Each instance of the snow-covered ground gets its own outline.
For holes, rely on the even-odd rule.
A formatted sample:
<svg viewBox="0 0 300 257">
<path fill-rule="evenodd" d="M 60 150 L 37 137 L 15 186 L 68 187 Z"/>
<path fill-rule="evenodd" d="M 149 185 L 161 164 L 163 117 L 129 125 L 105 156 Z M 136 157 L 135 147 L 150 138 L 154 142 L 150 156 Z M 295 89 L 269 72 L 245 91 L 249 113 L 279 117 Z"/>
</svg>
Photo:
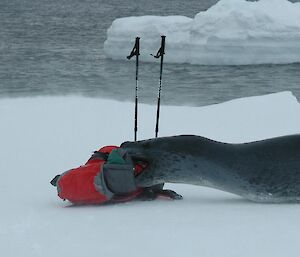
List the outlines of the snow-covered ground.
<svg viewBox="0 0 300 257">
<path fill-rule="evenodd" d="M 114 59 L 125 59 L 132 47 L 136 36 L 141 36 L 141 60 L 148 61 L 156 61 L 150 54 L 155 54 L 160 45 L 160 35 L 166 35 L 166 62 L 217 65 L 223 65 L 277 63 L 287 63 L 300 62 L 300 3 L 292 3 L 287 0 L 263 0 L 251 2 L 244 0 L 221 0 L 206 11 L 199 12 L 194 18 L 190 18 L 182 16 L 148 16 L 119 18 L 114 21 L 107 32 L 107 39 L 104 44 L 104 50 L 107 56 Z"/>
<path fill-rule="evenodd" d="M 250 202 L 230 194 L 206 188 L 184 185 L 166 185 L 184 195 L 184 200 L 178 201 L 159 200 L 151 202 L 131 202 L 113 205 L 72 207 L 68 202 L 62 202 L 56 195 L 56 189 L 48 183 L 55 175 L 85 162 L 93 150 L 108 144 L 119 144 L 133 137 L 133 104 L 108 100 L 75 97 L 0 99 L 1 126 L 0 131 L 1 152 L 0 170 L 1 174 L 0 185 L 1 198 L 0 225 L 0 241 L 1 257 L 46 257 L 51 256 L 94 257 L 139 256 L 160 257 L 196 257 L 200 256 L 219 257 L 267 257 L 298 256 L 300 251 L 299 239 L 300 235 L 300 204 L 259 204 Z M 295 97 L 290 92 L 240 99 L 203 108 L 162 106 L 160 136 L 180 134 L 196 134 L 227 142 L 244 142 L 300 132 L 300 106 Z M 155 106 L 140 105 L 140 140 L 154 136 Z"/>
</svg>

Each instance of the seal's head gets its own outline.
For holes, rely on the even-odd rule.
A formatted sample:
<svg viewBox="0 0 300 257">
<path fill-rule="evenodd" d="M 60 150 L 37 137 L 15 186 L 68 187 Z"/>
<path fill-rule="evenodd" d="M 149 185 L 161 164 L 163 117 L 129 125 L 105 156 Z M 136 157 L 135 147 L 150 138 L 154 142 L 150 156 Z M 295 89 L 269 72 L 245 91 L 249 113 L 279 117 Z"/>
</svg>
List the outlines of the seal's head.
<svg viewBox="0 0 300 257">
<path fill-rule="evenodd" d="M 155 139 L 149 139 L 151 140 L 146 140 L 134 142 L 125 142 L 121 144 L 121 148 L 125 150 L 132 159 L 134 163 L 142 163 L 145 168 L 136 178 L 136 184 L 141 187 L 148 187 L 162 183 L 166 183 L 166 174 L 162 171 L 165 170 L 161 167 L 162 163 L 161 164 L 160 160 L 164 155 L 159 146 L 159 142 Z"/>
<path fill-rule="evenodd" d="M 177 136 L 173 137 L 157 138 L 134 142 L 124 142 L 121 146 L 127 153 L 131 157 L 134 162 L 141 162 L 146 163 L 145 168 L 136 178 L 137 185 L 141 187 L 148 187 L 162 183 L 173 182 L 178 182 L 179 173 L 180 173 L 187 168 L 187 163 L 186 159 L 193 154 L 194 150 L 187 146 L 193 143 L 189 141 L 195 137 L 189 136 Z"/>
</svg>

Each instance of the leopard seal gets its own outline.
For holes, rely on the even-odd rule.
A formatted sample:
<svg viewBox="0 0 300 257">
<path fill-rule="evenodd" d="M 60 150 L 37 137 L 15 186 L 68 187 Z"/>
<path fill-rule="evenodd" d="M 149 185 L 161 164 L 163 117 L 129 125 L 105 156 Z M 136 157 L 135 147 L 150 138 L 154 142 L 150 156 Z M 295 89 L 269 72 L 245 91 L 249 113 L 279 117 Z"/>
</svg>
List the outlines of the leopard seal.
<svg viewBox="0 0 300 257">
<path fill-rule="evenodd" d="M 211 187 L 238 195 L 255 202 L 272 203 L 300 202 L 300 134 L 278 137 L 249 143 L 233 144 L 218 142 L 201 136 L 187 135 L 164 137 L 134 142 L 125 142 L 120 146 L 136 161 L 142 161 L 148 164 L 142 173 L 136 177 L 136 184 L 141 187 L 147 187 L 163 183 L 180 183 Z"/>
</svg>

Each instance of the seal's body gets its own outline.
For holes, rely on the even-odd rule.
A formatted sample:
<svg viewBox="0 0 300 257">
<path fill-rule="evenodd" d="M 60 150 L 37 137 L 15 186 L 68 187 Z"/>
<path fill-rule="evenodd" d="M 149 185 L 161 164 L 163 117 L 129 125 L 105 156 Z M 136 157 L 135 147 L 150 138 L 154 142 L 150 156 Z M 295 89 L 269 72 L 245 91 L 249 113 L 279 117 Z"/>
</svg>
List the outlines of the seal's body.
<svg viewBox="0 0 300 257">
<path fill-rule="evenodd" d="M 135 142 L 126 142 L 121 145 L 133 159 L 140 159 L 148 162 L 147 168 L 135 179 L 138 186 L 145 187 L 167 182 L 191 184 L 211 187 L 236 194 L 256 202 L 300 202 L 300 135 L 296 135 L 286 136 L 248 143 L 240 144 L 232 144 L 217 142 L 203 137 L 197 136 L 184 135 L 182 136 L 166 137 Z"/>
</svg>

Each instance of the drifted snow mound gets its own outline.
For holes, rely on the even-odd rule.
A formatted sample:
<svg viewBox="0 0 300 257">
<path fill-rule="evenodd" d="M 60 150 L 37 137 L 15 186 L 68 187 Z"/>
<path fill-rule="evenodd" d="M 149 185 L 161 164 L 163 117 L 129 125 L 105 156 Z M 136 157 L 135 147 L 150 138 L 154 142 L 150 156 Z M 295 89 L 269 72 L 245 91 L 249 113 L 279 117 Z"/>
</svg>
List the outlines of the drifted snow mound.
<svg viewBox="0 0 300 257">
<path fill-rule="evenodd" d="M 118 145 L 123 142 L 133 139 L 134 104 L 93 98 L 69 97 L 39 97 L 35 98 L 0 99 L 0 115 L 1 119 L 0 140 L 0 182 L 1 204 L 0 233 L 1 257 L 60 257 L 64 256 L 79 257 L 85 256 L 94 257 L 98 256 L 111 257 L 121 256 L 128 257 L 152 256 L 159 257 L 205 256 L 216 257 L 267 257 L 298 256 L 299 250 L 300 204 L 256 204 L 225 192 L 195 186 L 170 184 L 165 186 L 184 195 L 184 200 L 178 201 L 159 200 L 153 201 L 135 201 L 122 204 L 99 206 L 85 206 L 69 207 L 70 203 L 61 201 L 57 196 L 56 189 L 48 183 L 55 175 L 84 163 L 96 149 L 106 145 Z M 276 94 L 232 100 L 228 102 L 204 107 L 184 107 L 162 106 L 159 136 L 170 136 L 178 134 L 195 134 L 226 142 L 242 143 L 276 136 L 300 133 L 300 105 L 291 92 L 281 92 Z M 138 140 L 154 137 L 155 125 L 156 105 L 140 104 L 139 109 L 139 121 Z M 102 111 L 99 117 L 99 110 L 107 110 L 109 105 L 109 111 Z"/>
<path fill-rule="evenodd" d="M 249 2 L 245 0 L 221 0 L 216 4 L 206 11 L 198 13 L 193 19 L 182 16 L 151 16 L 131 17 L 116 19 L 107 32 L 107 39 L 104 44 L 104 49 L 106 56 L 115 59 L 124 59 L 131 51 L 136 36 L 141 37 L 141 61 L 156 61 L 150 54 L 155 54 L 160 46 L 160 35 L 166 35 L 166 52 L 165 61 L 172 63 L 189 63 L 194 64 L 217 65 L 257 64 L 272 63 L 289 63 L 300 62 L 300 3 L 292 3 L 286 0 L 262 0 L 255 2 Z"/>
</svg>

